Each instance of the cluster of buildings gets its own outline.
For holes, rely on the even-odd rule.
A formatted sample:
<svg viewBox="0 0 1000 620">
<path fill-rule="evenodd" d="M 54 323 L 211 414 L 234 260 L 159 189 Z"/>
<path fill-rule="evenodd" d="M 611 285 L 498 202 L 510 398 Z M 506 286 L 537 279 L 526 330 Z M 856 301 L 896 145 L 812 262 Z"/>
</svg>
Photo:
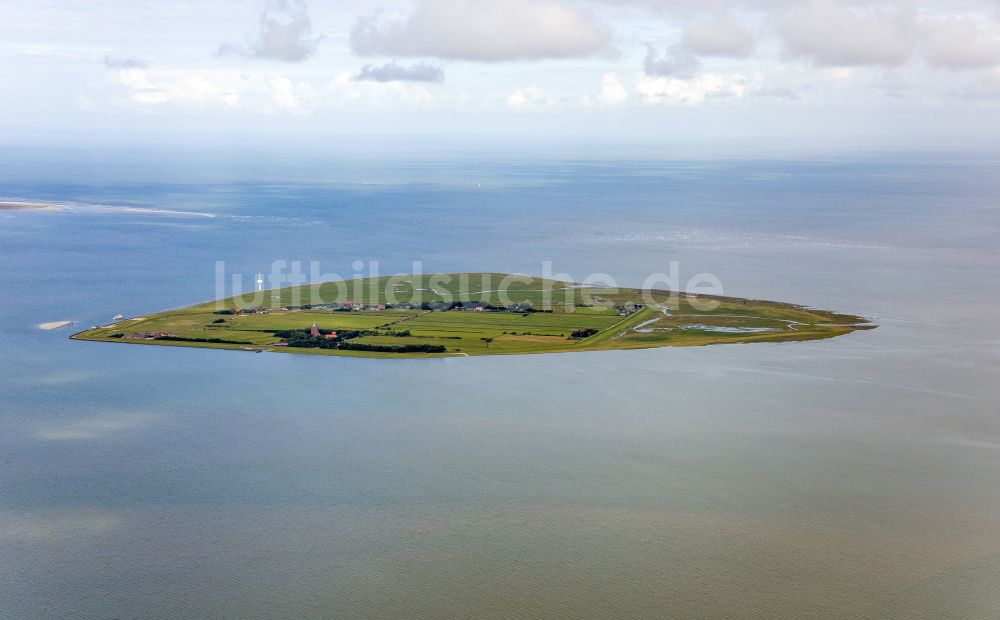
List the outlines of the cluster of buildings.
<svg viewBox="0 0 1000 620">
<path fill-rule="evenodd" d="M 362 303 L 351 299 L 347 299 L 342 302 L 338 303 L 319 304 L 298 306 L 282 307 L 276 310 L 282 312 L 287 312 L 295 310 L 324 309 L 328 309 L 350 311 L 383 311 L 387 309 L 386 304 L 375 304 L 366 306 Z"/>
<path fill-rule="evenodd" d="M 644 307 L 641 304 L 629 303 L 621 307 L 618 312 L 619 316 L 628 316 L 637 312 Z"/>
<path fill-rule="evenodd" d="M 318 337 L 322 336 L 327 340 L 335 340 L 338 336 L 336 331 L 332 331 L 328 334 L 322 335 L 320 330 L 314 321 L 309 331 L 311 337 Z"/>
<path fill-rule="evenodd" d="M 346 299 L 339 304 L 331 304 L 332 307 L 344 310 L 355 310 L 382 311 L 386 310 L 386 304 L 377 304 L 366 306 L 362 303 L 351 299 Z"/>
<path fill-rule="evenodd" d="M 280 312 L 289 312 L 298 310 L 327 309 L 338 311 L 384 311 L 388 309 L 400 309 L 411 310 L 423 307 L 427 309 L 436 309 L 435 303 L 427 303 L 420 306 L 411 303 L 389 304 L 367 304 L 351 299 L 346 299 L 341 302 L 297 306 L 281 307 L 274 310 Z M 496 307 L 485 301 L 464 301 L 462 302 L 436 302 L 445 309 L 461 311 L 488 312 L 506 311 L 519 313 L 535 311 L 531 302 L 515 303 L 505 307 Z M 216 314 L 235 314 L 239 315 L 254 314 L 266 314 L 270 311 L 259 306 L 254 308 L 235 308 L 231 310 L 220 311 Z M 643 308 L 643 304 L 629 303 L 618 308 L 618 315 L 627 316 L 635 313 Z M 594 301 L 600 303 L 603 299 L 595 297 Z"/>
</svg>

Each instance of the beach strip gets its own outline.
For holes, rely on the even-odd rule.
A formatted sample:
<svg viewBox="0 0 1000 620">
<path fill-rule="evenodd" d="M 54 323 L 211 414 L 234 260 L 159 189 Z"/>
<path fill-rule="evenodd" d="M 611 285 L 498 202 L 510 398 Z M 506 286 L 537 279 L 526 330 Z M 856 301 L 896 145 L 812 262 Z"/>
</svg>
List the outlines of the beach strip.
<svg viewBox="0 0 1000 620">
<path fill-rule="evenodd" d="M 51 204 L 43 203 L 16 201 L 0 201 L 0 211 L 40 210 L 45 211 L 56 211 L 61 210 L 59 207 Z"/>
<path fill-rule="evenodd" d="M 55 321 L 53 322 L 45 322 L 38 325 L 39 328 L 45 330 L 53 330 L 68 326 L 73 324 L 73 321 Z"/>
</svg>

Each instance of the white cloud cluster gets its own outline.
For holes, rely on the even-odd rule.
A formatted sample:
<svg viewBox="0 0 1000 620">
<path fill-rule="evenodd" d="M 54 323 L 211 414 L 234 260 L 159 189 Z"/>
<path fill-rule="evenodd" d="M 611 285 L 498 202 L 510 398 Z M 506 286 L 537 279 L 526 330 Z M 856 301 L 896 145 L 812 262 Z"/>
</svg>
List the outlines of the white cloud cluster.
<svg viewBox="0 0 1000 620">
<path fill-rule="evenodd" d="M 598 100 L 601 105 L 608 106 L 615 106 L 624 103 L 628 98 L 629 94 L 627 89 L 621 82 L 615 73 L 605 73 L 602 77 L 601 88 L 598 96 Z"/>
<path fill-rule="evenodd" d="M 430 57 L 490 62 L 548 58 L 566 58 L 592 55 L 604 49 L 609 41 L 609 34 L 588 15 L 557 0 L 419 0 L 413 12 L 405 17 L 389 17 L 378 11 L 359 20 L 352 29 L 350 37 L 351 48 L 359 55 L 382 55 L 404 57 Z"/>
<path fill-rule="evenodd" d="M 306 59 L 314 54 L 318 41 L 311 33 L 312 27 L 305 0 L 272 0 L 260 15 L 258 33 L 251 42 L 244 44 L 224 44 L 218 49 L 221 55 L 232 54 L 288 62 L 298 62 Z"/>
<path fill-rule="evenodd" d="M 170 105 L 193 108 L 239 109 L 253 112 L 306 114 L 325 108 L 339 108 L 352 105 L 367 107 L 389 107 L 395 105 L 420 106 L 435 99 L 423 85 L 405 83 L 400 79 L 358 79 L 358 75 L 344 70 L 331 79 L 316 81 L 297 80 L 279 73 L 229 70 L 193 73 L 179 70 L 150 70 L 137 68 L 120 70 L 114 73 L 115 82 L 124 89 L 123 102 L 140 107 L 161 107 Z M 379 68 L 367 70 L 369 74 Z"/>
<path fill-rule="evenodd" d="M 307 82 L 295 81 L 283 75 L 249 72 L 219 71 L 208 73 L 188 73 L 180 71 L 164 71 L 152 72 L 142 69 L 127 69 L 118 72 L 116 78 L 118 83 L 126 88 L 126 98 L 128 102 L 142 106 L 158 106 L 169 104 L 191 107 L 249 108 L 259 111 L 272 112 L 276 111 L 307 112 L 315 107 L 317 97 L 314 88 Z"/>
<path fill-rule="evenodd" d="M 376 108 L 391 107 L 402 104 L 408 106 L 421 106 L 431 103 L 435 97 L 422 85 L 405 83 L 401 81 L 358 81 L 352 72 L 342 72 L 325 86 L 326 104 L 335 107 L 342 107 L 353 104 Z"/>
<path fill-rule="evenodd" d="M 641 76 L 636 82 L 635 91 L 640 100 L 648 104 L 682 104 L 691 105 L 701 103 L 709 99 L 731 99 L 740 98 L 760 90 L 762 85 L 762 79 L 758 76 L 749 77 L 739 73 L 704 73 L 696 77 L 689 79 Z"/>
<path fill-rule="evenodd" d="M 232 88 L 222 87 L 201 75 L 187 75 L 174 78 L 151 80 L 146 70 L 136 68 L 120 70 L 117 74 L 117 82 L 128 89 L 128 100 L 139 105 L 160 105 L 168 102 L 199 105 L 214 103 L 220 103 L 229 107 L 236 107 L 240 101 L 240 93 Z"/>
<path fill-rule="evenodd" d="M 596 108 L 611 108 L 621 106 L 629 101 L 631 94 L 628 88 L 622 82 L 617 73 L 612 72 L 608 72 L 602 75 L 599 89 L 595 97 L 588 94 L 584 96 L 580 100 L 585 108 L 591 109 Z"/>
<path fill-rule="evenodd" d="M 559 103 L 559 98 L 538 86 L 530 86 L 528 87 L 516 90 L 506 97 L 506 102 L 508 107 L 512 110 L 518 111 L 522 110 L 541 109 L 553 107 Z"/>
<path fill-rule="evenodd" d="M 315 105 L 316 95 L 314 89 L 310 84 L 302 82 L 296 82 L 285 76 L 272 76 L 265 79 L 270 96 L 270 101 L 278 108 L 286 111 L 299 112 L 311 110 Z"/>
</svg>

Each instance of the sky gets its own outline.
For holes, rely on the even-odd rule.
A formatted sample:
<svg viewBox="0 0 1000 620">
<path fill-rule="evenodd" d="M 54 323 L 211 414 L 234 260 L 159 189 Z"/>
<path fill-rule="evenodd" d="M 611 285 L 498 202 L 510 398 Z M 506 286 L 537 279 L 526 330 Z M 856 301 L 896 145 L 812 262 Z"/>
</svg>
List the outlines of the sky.
<svg viewBox="0 0 1000 620">
<path fill-rule="evenodd" d="M 765 146 L 852 148 L 989 148 L 1000 136 L 1000 1 L 984 0 L 390 0 L 384 2 L 299 0 L 130 1 L 37 0 L 0 4 L 0 144 L 92 142 L 147 144 L 268 143 L 288 145 L 368 139 L 414 143 L 564 142 L 662 145 L 726 142 L 748 151 Z"/>
</svg>

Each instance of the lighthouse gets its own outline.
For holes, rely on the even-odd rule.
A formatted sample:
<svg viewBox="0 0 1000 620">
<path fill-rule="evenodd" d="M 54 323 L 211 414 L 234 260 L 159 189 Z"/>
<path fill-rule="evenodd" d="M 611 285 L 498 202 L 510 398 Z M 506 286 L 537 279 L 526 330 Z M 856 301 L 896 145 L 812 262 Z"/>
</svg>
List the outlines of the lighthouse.
<svg viewBox="0 0 1000 620">
<path fill-rule="evenodd" d="M 263 291 L 263 287 L 264 281 L 262 273 L 258 273 L 256 276 L 256 291 L 259 292 Z"/>
</svg>

